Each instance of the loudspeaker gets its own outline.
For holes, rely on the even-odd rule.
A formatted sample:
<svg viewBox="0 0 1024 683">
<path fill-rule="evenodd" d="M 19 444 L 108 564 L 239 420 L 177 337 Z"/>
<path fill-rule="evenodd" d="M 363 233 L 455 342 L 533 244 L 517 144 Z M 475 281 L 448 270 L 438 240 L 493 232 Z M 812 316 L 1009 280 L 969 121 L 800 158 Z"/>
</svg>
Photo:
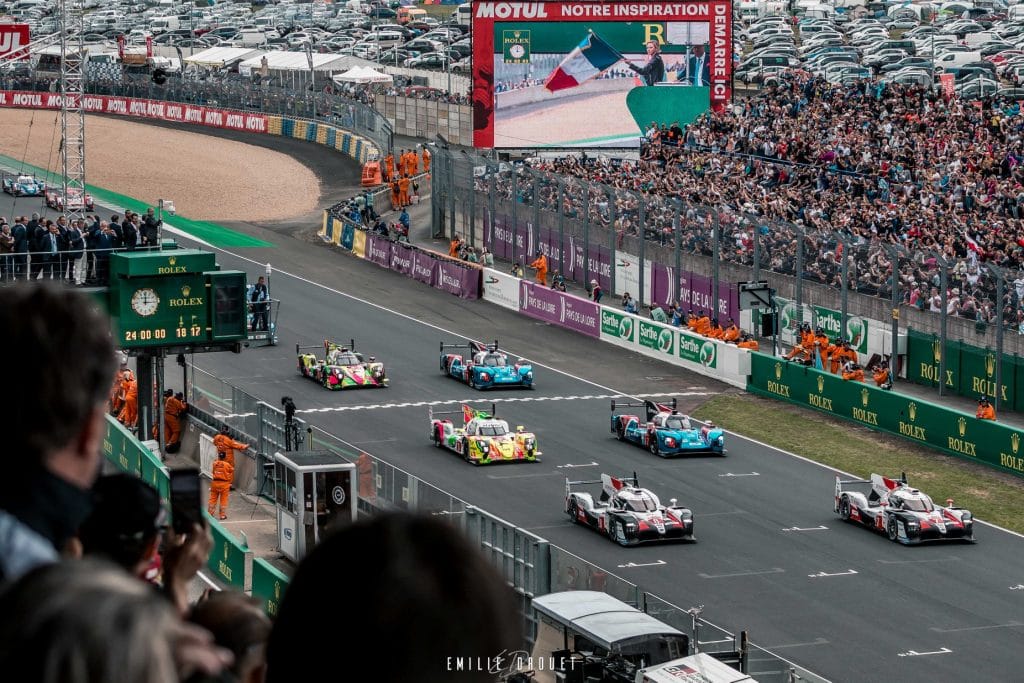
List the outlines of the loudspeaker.
<svg viewBox="0 0 1024 683">
<path fill-rule="evenodd" d="M 770 337 L 774 335 L 777 329 L 777 314 L 773 313 L 766 313 L 762 312 L 760 320 L 761 320 L 761 327 L 760 336 L 765 337 Z"/>
</svg>

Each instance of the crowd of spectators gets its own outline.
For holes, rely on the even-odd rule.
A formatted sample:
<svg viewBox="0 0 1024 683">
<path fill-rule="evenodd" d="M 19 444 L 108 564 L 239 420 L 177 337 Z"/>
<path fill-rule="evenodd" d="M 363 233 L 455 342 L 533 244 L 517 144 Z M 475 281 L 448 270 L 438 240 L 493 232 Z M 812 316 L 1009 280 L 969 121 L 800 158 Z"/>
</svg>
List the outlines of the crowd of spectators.
<svg viewBox="0 0 1024 683">
<path fill-rule="evenodd" d="M 68 220 L 63 214 L 52 220 L 33 212 L 30 216 L 14 216 L 10 222 L 0 217 L 0 283 L 23 279 L 52 279 L 75 284 L 93 284 L 104 283 L 108 280 L 110 253 L 120 250 L 130 251 L 157 246 L 161 221 L 154 214 L 153 208 L 144 215 L 129 211 L 122 216 L 115 214 L 108 220 L 101 219 L 99 215 L 88 214 L 84 220 Z"/>
<path fill-rule="evenodd" d="M 723 259 L 752 266 L 756 242 L 762 269 L 796 275 L 799 239 L 803 240 L 802 278 L 840 288 L 843 258 L 847 257 L 850 290 L 889 298 L 893 287 L 891 245 L 907 250 L 896 268 L 901 300 L 925 310 L 940 311 L 940 266 L 949 261 L 946 312 L 985 323 L 1003 322 L 1024 331 L 1024 118 L 1017 103 L 996 99 L 972 103 L 915 87 L 871 82 L 836 85 L 794 70 L 775 85 L 721 113 L 709 113 L 688 126 L 653 124 L 648 128 L 638 162 L 585 156 L 532 160 L 526 170 L 518 170 L 516 201 L 580 217 L 587 197 L 591 223 L 612 227 L 622 236 L 639 234 L 689 253 L 711 254 L 712 221 L 720 221 Z M 1006 268 L 1007 284 L 1004 301 L 995 302 L 995 278 L 989 264 Z M 511 199 L 511 177 L 500 172 L 499 193 Z M 561 208 L 556 180 L 545 172 L 566 176 Z M 486 177 L 476 183 L 481 192 L 488 186 Z"/>
</svg>

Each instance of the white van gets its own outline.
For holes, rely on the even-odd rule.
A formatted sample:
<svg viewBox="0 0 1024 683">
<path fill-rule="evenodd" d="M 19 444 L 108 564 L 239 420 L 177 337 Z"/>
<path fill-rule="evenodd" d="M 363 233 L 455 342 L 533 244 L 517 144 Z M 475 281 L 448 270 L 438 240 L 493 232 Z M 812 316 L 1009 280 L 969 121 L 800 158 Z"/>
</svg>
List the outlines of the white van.
<svg viewBox="0 0 1024 683">
<path fill-rule="evenodd" d="M 404 41 L 403 35 L 396 31 L 377 31 L 366 34 L 362 39 L 363 43 L 375 45 L 382 49 L 386 49 L 402 45 Z"/>
<path fill-rule="evenodd" d="M 169 16 L 165 17 L 160 17 L 153 19 L 150 23 L 150 29 L 153 34 L 156 35 L 181 28 L 179 18 L 175 16 Z"/>
<path fill-rule="evenodd" d="M 233 46 L 240 47 L 259 47 L 265 45 L 269 38 L 267 32 L 261 29 L 243 29 L 229 41 Z"/>
</svg>

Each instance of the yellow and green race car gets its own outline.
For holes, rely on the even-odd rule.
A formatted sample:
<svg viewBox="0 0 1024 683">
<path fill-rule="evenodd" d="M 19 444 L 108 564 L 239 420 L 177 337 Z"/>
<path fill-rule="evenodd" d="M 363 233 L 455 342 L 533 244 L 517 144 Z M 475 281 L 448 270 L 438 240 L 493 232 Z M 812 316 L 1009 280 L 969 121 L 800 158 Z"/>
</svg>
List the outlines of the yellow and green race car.
<svg viewBox="0 0 1024 683">
<path fill-rule="evenodd" d="M 468 405 L 463 405 L 461 413 L 464 426 L 458 428 L 447 415 L 457 415 L 461 411 L 430 412 L 431 430 L 430 437 L 436 447 L 449 449 L 475 465 L 522 462 L 539 462 L 541 453 L 535 434 L 524 431 L 519 425 L 513 433 L 506 421 L 496 418 L 493 403 L 490 412 L 475 409 Z"/>
</svg>

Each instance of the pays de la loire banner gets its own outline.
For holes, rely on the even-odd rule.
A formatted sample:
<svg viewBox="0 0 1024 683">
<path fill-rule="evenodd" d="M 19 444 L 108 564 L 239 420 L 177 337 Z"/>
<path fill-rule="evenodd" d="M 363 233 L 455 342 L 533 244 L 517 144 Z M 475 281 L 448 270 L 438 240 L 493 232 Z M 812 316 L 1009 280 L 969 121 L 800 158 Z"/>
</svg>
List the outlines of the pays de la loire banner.
<svg viewBox="0 0 1024 683">
<path fill-rule="evenodd" d="M 268 115 L 241 112 L 217 108 L 135 98 L 98 95 L 82 95 L 80 105 L 84 111 L 89 112 L 194 124 L 257 133 L 268 133 Z M 56 93 L 25 91 L 0 91 L 0 107 L 54 109 L 61 109 L 62 96 Z"/>
</svg>

